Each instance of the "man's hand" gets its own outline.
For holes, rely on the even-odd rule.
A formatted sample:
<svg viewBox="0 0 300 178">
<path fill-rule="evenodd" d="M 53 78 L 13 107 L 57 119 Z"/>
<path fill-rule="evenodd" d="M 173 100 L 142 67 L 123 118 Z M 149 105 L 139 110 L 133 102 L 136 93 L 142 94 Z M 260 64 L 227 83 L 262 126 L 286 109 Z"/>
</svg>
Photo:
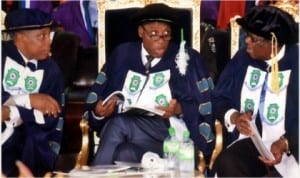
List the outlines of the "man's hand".
<svg viewBox="0 0 300 178">
<path fill-rule="evenodd" d="M 98 116 L 103 117 L 107 117 L 111 115 L 114 111 L 115 107 L 117 103 L 117 99 L 116 97 L 112 97 L 107 103 L 103 105 L 103 101 L 101 100 L 99 100 L 95 108 L 95 114 Z"/>
<path fill-rule="evenodd" d="M 11 118 L 9 118 L 10 112 L 10 110 L 8 106 L 2 105 L 2 115 L 1 122 L 7 121 Z"/>
<path fill-rule="evenodd" d="M 280 163 L 282 159 L 283 153 L 287 151 L 288 150 L 286 150 L 288 146 L 286 145 L 286 141 L 284 139 L 286 138 L 281 138 L 276 141 L 272 143 L 271 147 L 271 151 L 275 159 L 276 160 L 268 160 L 261 156 L 259 156 L 259 159 L 268 166 L 274 166 L 276 164 Z"/>
<path fill-rule="evenodd" d="M 172 116 L 176 115 L 180 115 L 182 112 L 180 104 L 176 99 L 172 99 L 170 102 L 169 106 L 168 107 L 158 106 L 157 105 L 157 109 L 159 109 L 165 111 L 164 116 L 163 114 L 162 118 L 166 118 L 167 119 Z"/>
<path fill-rule="evenodd" d="M 16 161 L 16 165 L 17 165 L 19 172 L 19 176 L 17 177 L 32 177 L 32 178 L 34 177 L 31 171 L 25 164 L 20 161 Z"/>
<path fill-rule="evenodd" d="M 34 178 L 34 176 L 30 169 L 22 162 L 18 160 L 17 159 L 16 164 L 18 168 L 19 173 L 18 178 L 25 178 L 23 177 L 30 178 Z M 52 178 L 52 177 L 56 178 L 60 178 L 64 177 L 62 172 L 57 173 L 55 176 L 54 175 L 53 177 L 51 172 L 48 172 L 42 177 L 47 178 Z M 6 175 L 4 175 L 1 171 L 1 178 L 7 178 Z"/>
<path fill-rule="evenodd" d="M 16 162 L 17 168 L 18 166 L 19 173 L 18 177 L 21 178 L 25 177 L 30 178 L 34 178 L 34 176 L 30 170 L 25 164 L 18 160 Z M 6 175 L 5 175 L 1 172 L 2 173 L 1 178 L 6 178 Z"/>
<path fill-rule="evenodd" d="M 252 112 L 247 112 L 242 114 L 237 112 L 236 112 L 231 115 L 231 122 L 236 125 L 237 130 L 242 134 L 248 136 L 252 135 L 253 134 L 249 123 L 252 119 Z"/>
<path fill-rule="evenodd" d="M 45 115 L 56 117 L 58 116 L 58 115 L 61 111 L 60 106 L 56 100 L 52 97 L 50 95 L 44 94 L 40 94 L 36 93 L 38 94 L 31 94 L 29 95 L 30 99 L 31 107 L 40 111 Z"/>
</svg>

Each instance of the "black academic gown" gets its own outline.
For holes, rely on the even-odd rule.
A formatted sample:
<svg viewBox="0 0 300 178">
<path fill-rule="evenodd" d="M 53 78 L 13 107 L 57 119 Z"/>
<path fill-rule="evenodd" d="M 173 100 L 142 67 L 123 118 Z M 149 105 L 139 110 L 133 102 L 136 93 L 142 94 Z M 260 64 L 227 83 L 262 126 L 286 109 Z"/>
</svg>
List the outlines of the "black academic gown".
<svg viewBox="0 0 300 178">
<path fill-rule="evenodd" d="M 44 115 L 45 123 L 40 123 L 36 120 L 36 116 L 34 114 L 34 109 L 28 109 L 23 106 L 17 106 L 17 110 L 19 111 L 21 119 L 23 120 L 23 124 L 14 128 L 14 133 L 2 146 L 2 170 L 5 175 L 10 176 L 17 176 L 18 172 L 15 163 L 16 159 L 22 161 L 32 171 L 35 176 L 43 176 L 45 172 L 53 170 L 59 151 L 62 134 L 63 119 L 62 118 L 63 114 L 64 96 L 63 80 L 59 69 L 55 62 L 49 58 L 45 60 L 37 62 L 36 70 L 44 70 L 43 80 L 39 89 L 38 88 L 38 93 L 50 94 L 62 107 L 62 113 L 56 118 Z M 25 66 L 25 62 L 12 41 L 7 42 L 2 42 L 2 79 L 1 77 L 2 85 L 2 105 L 11 97 L 10 93 L 4 90 L 3 85 L 8 76 L 4 76 L 4 70 L 7 57 L 9 57 L 20 65 Z"/>
<path fill-rule="evenodd" d="M 258 60 L 252 60 L 244 48 L 238 52 L 226 67 L 223 72 L 214 90 L 212 95 L 215 117 L 219 118 L 224 122 L 224 115 L 231 107 L 239 111 L 241 103 L 240 104 L 241 91 L 248 66 L 252 66 L 260 69 L 267 72 L 267 65 L 264 61 Z M 298 84 L 299 80 L 299 52 L 298 45 L 294 45 L 290 46 L 286 46 L 286 50 L 284 56 L 279 62 L 279 71 L 287 70 L 291 70 L 290 78 L 287 90 L 286 104 L 285 119 L 285 136 L 289 142 L 290 149 L 292 153 L 298 161 L 299 147 L 299 99 L 299 88 Z M 235 128 L 234 131 L 224 136 L 225 144 L 228 145 L 234 140 L 238 138 L 239 133 Z M 260 121 L 259 114 L 257 114 L 256 120 Z M 245 151 L 243 147 L 244 152 L 252 152 L 249 150 Z"/>
<path fill-rule="evenodd" d="M 113 155 L 118 146 L 125 142 L 134 142 L 133 140 L 138 140 L 139 143 L 135 142 L 139 147 L 142 147 L 142 150 L 135 161 L 139 162 L 142 154 L 146 151 L 152 151 L 158 153 L 162 156 L 162 143 L 164 139 L 168 134 L 167 130 L 169 126 L 168 120 L 164 120 L 157 116 L 129 116 L 125 114 L 114 113 L 111 117 L 105 118 L 101 120 L 97 120 L 93 112 L 98 100 L 103 100 L 114 91 L 118 90 L 122 90 L 126 75 L 129 69 L 147 76 L 141 57 L 141 42 L 124 43 L 116 48 L 99 74 L 97 78 L 96 83 L 92 88 L 87 100 L 86 110 L 85 115 L 88 119 L 90 124 L 94 130 L 98 132 L 101 139 L 99 149 L 96 155 L 95 164 L 111 164 L 114 160 Z M 183 113 L 183 118 L 191 134 L 191 137 L 195 143 L 196 149 L 200 149 L 206 154 L 211 153 L 211 148 L 207 146 L 209 141 L 199 133 L 199 124 L 206 122 L 210 127 L 214 122 L 211 116 L 210 92 L 213 85 L 212 81 L 202 62 L 200 55 L 194 50 L 188 49 L 189 57 L 187 72 L 185 76 L 181 75 L 176 67 L 175 59 L 179 46 L 170 43 L 168 50 L 159 63 L 154 66 L 150 69 L 150 73 L 162 71 L 169 69 L 171 74 L 169 83 L 172 95 L 181 105 Z M 116 126 L 114 131 L 109 131 L 112 123 L 117 123 L 115 118 L 118 118 L 120 124 L 125 124 L 124 128 L 120 129 Z M 119 131 L 117 130 L 122 130 L 119 138 L 112 144 L 104 144 L 111 141 L 110 137 Z M 131 120 L 132 124 L 126 128 L 129 123 L 126 119 Z M 96 156 L 100 154 L 104 156 Z M 104 148 L 107 145 L 108 149 Z"/>
</svg>

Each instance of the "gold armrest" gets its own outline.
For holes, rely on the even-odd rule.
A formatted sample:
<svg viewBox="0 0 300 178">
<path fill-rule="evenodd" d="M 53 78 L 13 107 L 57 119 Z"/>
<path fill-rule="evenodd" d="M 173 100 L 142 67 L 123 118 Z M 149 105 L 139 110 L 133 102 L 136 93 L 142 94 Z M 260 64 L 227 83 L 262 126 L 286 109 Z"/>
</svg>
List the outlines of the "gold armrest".
<svg viewBox="0 0 300 178">
<path fill-rule="evenodd" d="M 220 153 L 222 151 L 223 145 L 223 132 L 222 125 L 219 120 L 216 120 L 215 122 L 216 136 L 216 140 L 214 149 L 211 156 L 210 161 L 208 168 L 210 170 L 212 170 L 213 165 L 217 157 Z M 207 167 L 203 153 L 200 150 L 198 153 L 199 160 L 199 164 L 198 162 L 197 168 L 200 174 L 201 175 L 205 175 L 205 170 L 206 172 Z"/>
<path fill-rule="evenodd" d="M 198 162 L 197 168 L 199 172 L 200 175 L 203 176 L 205 175 L 206 165 L 205 159 L 203 153 L 199 150 L 198 154 L 199 160 L 199 164 Z"/>
<path fill-rule="evenodd" d="M 216 134 L 216 138 L 215 147 L 212 154 L 209 165 L 209 169 L 211 170 L 214 163 L 217 157 L 220 153 L 222 151 L 223 145 L 223 132 L 222 125 L 219 120 L 216 120 L 215 122 Z"/>
<path fill-rule="evenodd" d="M 80 123 L 80 127 L 82 132 L 82 144 L 81 149 L 77 157 L 76 163 L 75 166 L 76 169 L 81 169 L 82 167 L 87 165 L 89 153 L 89 128 L 88 121 L 84 118 L 83 117 Z"/>
<path fill-rule="evenodd" d="M 273 6 L 274 6 L 279 8 L 285 11 L 291 15 L 297 23 L 300 19 L 299 14 L 299 3 L 294 0 L 279 0 L 281 1 L 277 1 L 273 4 L 270 5 Z"/>
<path fill-rule="evenodd" d="M 240 31 L 240 27 L 236 21 L 236 19 L 242 17 L 238 15 L 236 16 L 235 16 L 231 18 L 230 19 L 230 28 L 231 26 L 230 34 L 231 32 L 230 37 L 231 35 L 230 44 L 230 50 L 231 58 L 235 55 L 239 48 L 239 41 Z"/>
</svg>

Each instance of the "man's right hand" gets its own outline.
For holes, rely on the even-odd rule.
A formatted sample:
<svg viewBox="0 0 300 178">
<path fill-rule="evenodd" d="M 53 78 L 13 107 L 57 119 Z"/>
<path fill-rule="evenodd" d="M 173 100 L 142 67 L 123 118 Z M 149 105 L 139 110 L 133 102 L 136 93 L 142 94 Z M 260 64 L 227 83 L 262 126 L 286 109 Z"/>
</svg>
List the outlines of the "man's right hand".
<svg viewBox="0 0 300 178">
<path fill-rule="evenodd" d="M 35 94 L 31 94 L 29 95 L 30 99 L 31 107 L 40 111 L 45 115 L 56 117 L 58 116 L 58 115 L 61 111 L 59 103 L 52 97 L 51 96 L 46 94 L 41 94 L 37 93 Z"/>
<path fill-rule="evenodd" d="M 107 117 L 111 115 L 114 111 L 115 107 L 117 103 L 117 98 L 112 97 L 107 103 L 103 105 L 103 101 L 101 100 L 99 100 L 95 108 L 95 114 L 98 116 L 103 117 Z"/>
<path fill-rule="evenodd" d="M 252 119 L 252 112 L 249 111 L 245 113 L 240 113 L 236 112 L 231 115 L 231 121 L 236 127 L 239 132 L 244 135 L 249 136 L 253 134 L 249 123 Z"/>
<path fill-rule="evenodd" d="M 8 106 L 2 105 L 2 113 L 1 122 L 7 121 L 11 118 L 9 118 L 10 112 L 10 108 Z"/>
</svg>

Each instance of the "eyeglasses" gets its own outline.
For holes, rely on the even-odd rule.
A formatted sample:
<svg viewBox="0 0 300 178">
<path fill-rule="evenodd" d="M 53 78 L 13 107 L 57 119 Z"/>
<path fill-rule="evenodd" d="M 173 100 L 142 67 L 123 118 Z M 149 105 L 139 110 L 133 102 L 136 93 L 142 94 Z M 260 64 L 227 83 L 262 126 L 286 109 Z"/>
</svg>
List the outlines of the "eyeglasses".
<svg viewBox="0 0 300 178">
<path fill-rule="evenodd" d="M 147 36 L 153 41 L 157 41 L 161 39 L 163 39 L 165 41 L 170 41 L 172 37 L 171 36 L 170 32 L 167 31 L 163 32 L 166 34 L 162 35 L 158 35 L 156 31 L 151 31 L 149 35 L 149 33 L 143 25 L 142 27 L 144 31 L 145 31 Z"/>
<path fill-rule="evenodd" d="M 249 37 L 252 43 L 260 43 L 261 44 L 267 40 L 263 38 L 255 35 L 251 33 L 247 32 L 246 34 L 246 38 Z"/>
</svg>

